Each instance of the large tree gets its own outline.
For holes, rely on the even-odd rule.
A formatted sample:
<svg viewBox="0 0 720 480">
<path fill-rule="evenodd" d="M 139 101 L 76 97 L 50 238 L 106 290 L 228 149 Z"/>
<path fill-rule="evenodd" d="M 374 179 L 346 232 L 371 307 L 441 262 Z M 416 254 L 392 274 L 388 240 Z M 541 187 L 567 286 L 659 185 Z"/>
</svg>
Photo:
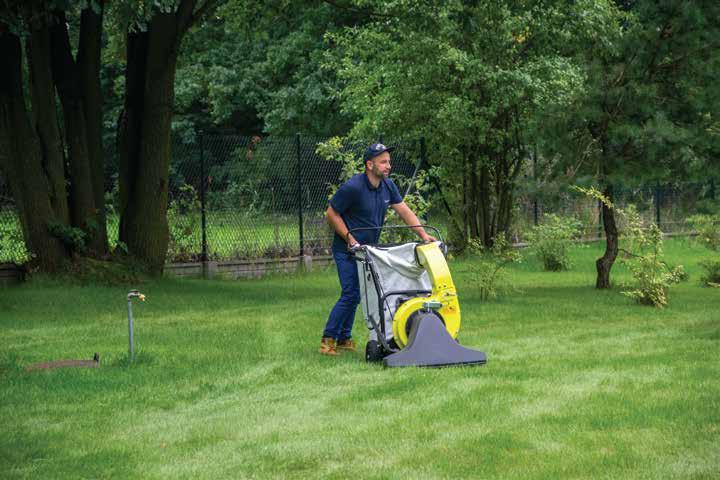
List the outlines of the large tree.
<svg viewBox="0 0 720 480">
<path fill-rule="evenodd" d="M 0 166 L 8 178 L 20 217 L 26 244 L 41 270 L 56 271 L 72 254 L 104 256 L 108 245 L 105 225 L 103 176 L 102 105 L 100 70 L 104 6 L 102 1 L 68 1 L 42 2 L 38 0 L 29 2 L 7 1 L 0 17 L 0 64 L 4 73 L 0 81 Z M 162 271 L 168 242 L 167 211 L 167 189 L 170 154 L 170 129 L 173 111 L 175 70 L 181 41 L 190 27 L 219 1 L 167 0 L 147 6 L 145 2 L 129 1 L 112 4 L 113 24 L 123 29 L 127 51 L 123 113 L 118 126 L 118 146 L 120 151 L 121 239 L 127 247 L 128 253 L 145 263 L 154 271 Z M 23 40 L 27 54 L 23 63 Z"/>
<path fill-rule="evenodd" d="M 332 38 L 336 48 L 326 62 L 346 83 L 342 92 L 343 108 L 356 118 L 354 133 L 362 137 L 386 136 L 412 138 L 424 136 L 431 140 L 431 162 L 442 169 L 442 190 L 459 230 L 455 240 L 479 239 L 489 247 L 496 235 L 507 234 L 511 224 L 515 185 L 523 170 L 539 112 L 551 105 L 564 105 L 581 80 L 574 65 L 560 53 L 562 45 L 572 40 L 565 26 L 577 21 L 566 2 L 455 1 L 445 2 L 355 2 L 374 9 L 375 21 L 363 27 L 350 28 Z"/>
<path fill-rule="evenodd" d="M 218 3 L 213 1 L 182 0 L 176 8 L 170 5 L 160 11 L 152 9 L 146 15 L 144 24 L 132 26 L 127 30 L 126 43 L 127 50 L 125 78 L 124 107 L 118 126 L 120 204 L 120 239 L 127 247 L 129 253 L 147 263 L 153 271 L 161 271 L 164 264 L 169 238 L 167 215 L 169 169 L 171 154 L 171 127 L 175 90 L 175 76 L 179 51 L 183 37 L 203 13 Z"/>
<path fill-rule="evenodd" d="M 105 226 L 102 163 L 102 146 L 99 135 L 101 112 L 98 75 L 102 24 L 102 4 L 81 10 L 76 54 L 72 51 L 65 12 L 48 8 L 44 2 L 10 3 L 0 19 L 0 42 L 2 50 L 3 75 L 0 90 L 0 166 L 6 173 L 17 206 L 26 244 L 43 269 L 54 270 L 60 267 L 62 259 L 74 252 L 102 255 L 107 251 L 107 238 Z M 22 40 L 27 54 L 26 69 L 22 61 Z M 28 73 L 27 80 L 23 80 L 23 71 Z M 55 103 L 62 105 L 59 112 Z"/>
<path fill-rule="evenodd" d="M 540 141 L 550 152 L 559 153 L 562 161 L 558 162 L 562 175 L 574 177 L 591 175 L 600 185 L 603 193 L 611 202 L 615 196 L 615 186 L 652 180 L 661 181 L 690 177 L 700 171 L 707 174 L 718 153 L 717 125 L 720 114 L 720 92 L 716 78 L 720 61 L 720 4 L 712 1 L 655 0 L 622 1 L 585 2 L 581 12 L 593 28 L 576 32 L 577 42 L 570 46 L 585 78 L 584 87 L 569 108 L 564 109 L 543 123 L 550 127 Z M 596 262 L 597 275 L 596 287 L 602 289 L 611 287 L 610 273 L 619 251 L 618 231 L 614 210 L 603 204 L 602 219 L 606 240 L 606 251 Z"/>
</svg>

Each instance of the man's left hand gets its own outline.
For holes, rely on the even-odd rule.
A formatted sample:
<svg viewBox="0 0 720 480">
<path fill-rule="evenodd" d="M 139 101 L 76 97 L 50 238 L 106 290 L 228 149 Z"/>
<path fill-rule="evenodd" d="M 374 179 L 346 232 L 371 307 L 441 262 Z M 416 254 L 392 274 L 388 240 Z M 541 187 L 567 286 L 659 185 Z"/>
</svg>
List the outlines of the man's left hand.
<svg viewBox="0 0 720 480">
<path fill-rule="evenodd" d="M 429 243 L 437 241 L 437 239 L 430 235 L 426 234 L 420 238 L 426 243 Z"/>
</svg>

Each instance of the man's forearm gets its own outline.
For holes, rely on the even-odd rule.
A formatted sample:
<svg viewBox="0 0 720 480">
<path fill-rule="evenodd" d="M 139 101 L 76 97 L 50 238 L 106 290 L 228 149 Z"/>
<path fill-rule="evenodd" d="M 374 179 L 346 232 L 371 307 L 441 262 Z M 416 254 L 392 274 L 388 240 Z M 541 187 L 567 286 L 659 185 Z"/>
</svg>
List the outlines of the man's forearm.
<svg viewBox="0 0 720 480">
<path fill-rule="evenodd" d="M 329 207 L 326 213 L 327 215 L 328 222 L 335 232 L 345 240 L 348 244 L 355 243 L 354 237 L 350 234 L 348 229 L 344 221 L 340 215 L 331 207 Z"/>
<path fill-rule="evenodd" d="M 396 210 L 398 214 L 401 218 L 408 226 L 412 226 L 414 231 L 419 235 L 421 239 L 425 240 L 428 236 L 423 227 L 416 226 L 421 223 L 415 214 L 410 208 L 404 205 Z"/>
</svg>

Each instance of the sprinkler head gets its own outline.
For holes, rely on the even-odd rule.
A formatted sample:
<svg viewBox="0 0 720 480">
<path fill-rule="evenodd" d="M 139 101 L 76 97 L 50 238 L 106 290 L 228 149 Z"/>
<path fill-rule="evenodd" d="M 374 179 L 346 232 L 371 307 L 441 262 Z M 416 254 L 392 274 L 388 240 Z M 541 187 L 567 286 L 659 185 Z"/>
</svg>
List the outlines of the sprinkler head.
<svg viewBox="0 0 720 480">
<path fill-rule="evenodd" d="M 138 298 L 142 301 L 144 302 L 146 298 L 144 294 L 141 293 L 137 290 L 132 290 L 128 293 L 127 297 L 129 301 L 133 298 Z"/>
</svg>

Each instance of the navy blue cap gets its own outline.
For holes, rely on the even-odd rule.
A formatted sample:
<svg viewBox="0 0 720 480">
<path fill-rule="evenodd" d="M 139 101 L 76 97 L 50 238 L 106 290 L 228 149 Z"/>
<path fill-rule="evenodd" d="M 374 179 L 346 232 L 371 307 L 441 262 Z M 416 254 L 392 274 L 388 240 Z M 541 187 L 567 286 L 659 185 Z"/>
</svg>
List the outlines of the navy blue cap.
<svg viewBox="0 0 720 480">
<path fill-rule="evenodd" d="M 365 162 L 385 152 L 392 152 L 396 147 L 388 147 L 381 143 L 374 143 L 369 146 L 364 152 L 363 161 Z"/>
</svg>

